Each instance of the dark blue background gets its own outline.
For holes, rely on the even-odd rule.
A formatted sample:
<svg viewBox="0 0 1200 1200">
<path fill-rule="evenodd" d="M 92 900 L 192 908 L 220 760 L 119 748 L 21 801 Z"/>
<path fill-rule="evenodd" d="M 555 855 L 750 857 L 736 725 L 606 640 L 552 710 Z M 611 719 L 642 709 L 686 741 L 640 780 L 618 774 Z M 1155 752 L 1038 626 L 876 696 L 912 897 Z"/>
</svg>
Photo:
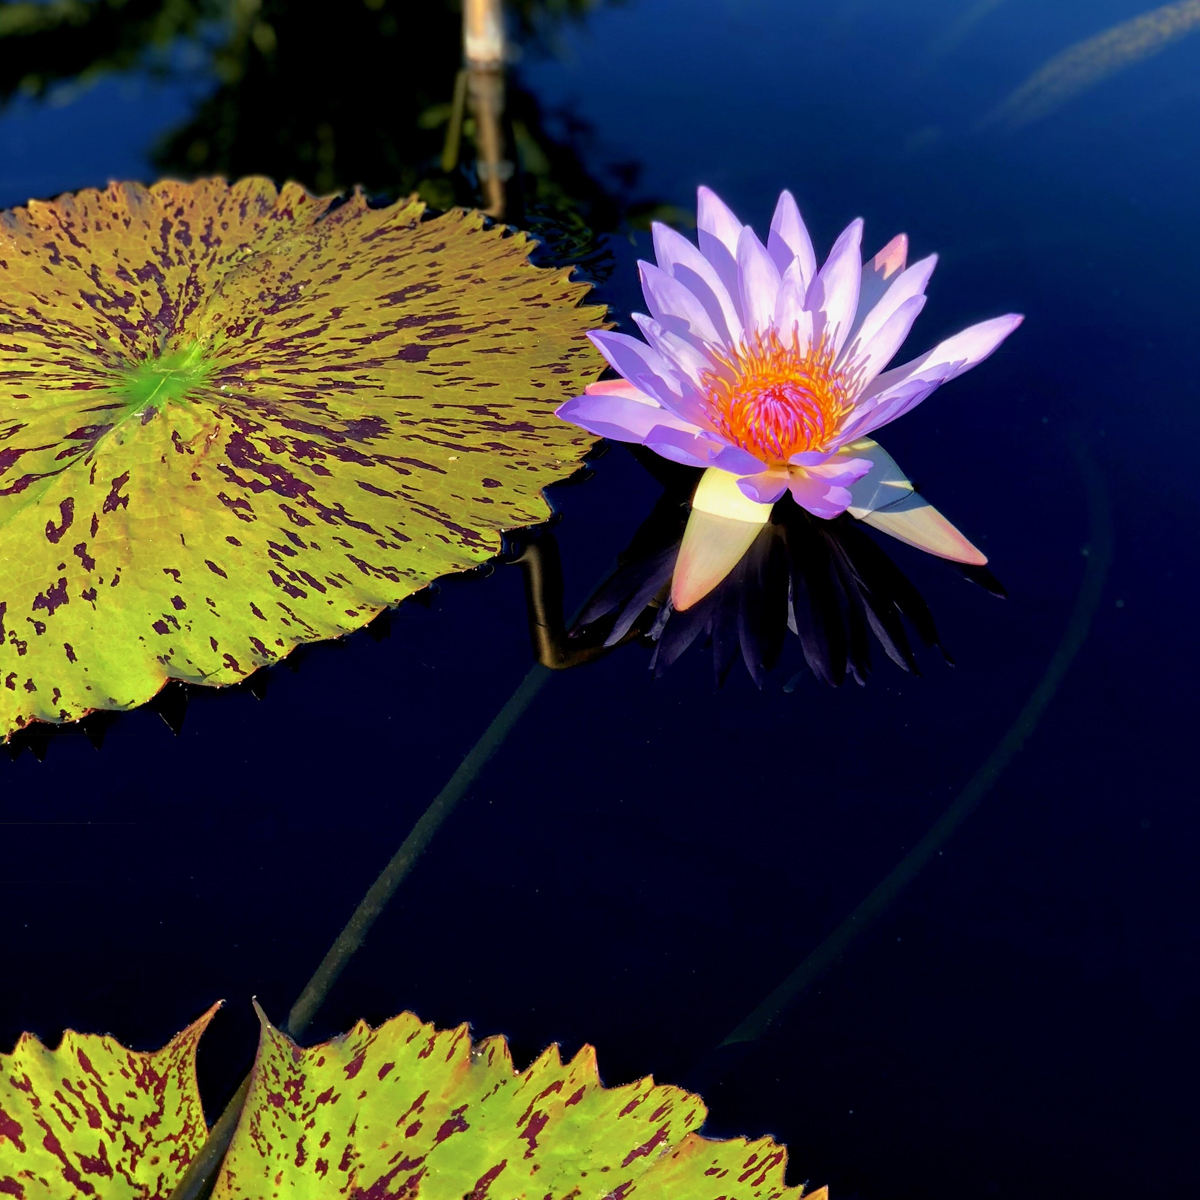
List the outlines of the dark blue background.
<svg viewBox="0 0 1200 1200">
<path fill-rule="evenodd" d="M 706 655 L 694 650 L 657 683 L 639 647 L 552 680 L 414 873 L 317 1020 L 314 1037 L 411 1007 L 427 1019 L 509 1034 L 524 1059 L 551 1041 L 596 1043 L 608 1083 L 644 1075 L 704 1084 L 713 1134 L 771 1132 L 790 1146 L 794 1178 L 832 1184 L 835 1199 L 1180 1195 L 1195 1175 L 1200 827 L 1192 772 L 1196 677 L 1195 382 L 1200 35 L 1182 39 L 1015 130 L 984 119 L 1055 53 L 1139 12 L 1131 0 L 967 1 L 629 0 L 561 33 L 557 57 L 527 56 L 517 68 L 542 101 L 591 122 L 593 166 L 637 160 L 644 191 L 686 208 L 703 181 L 762 229 L 782 186 L 794 190 L 822 252 L 851 217 L 866 217 L 870 250 L 905 228 L 917 254 L 941 253 L 917 348 L 971 321 L 1015 309 L 1029 318 L 1000 354 L 890 429 L 885 442 L 927 495 L 988 552 L 1011 597 L 997 602 L 917 552 L 893 551 L 930 600 L 957 668 L 926 654 L 920 679 L 882 663 L 866 689 L 783 684 L 801 667 L 797 649 L 760 694 L 741 672 L 716 691 Z M 253 995 L 279 1021 L 364 889 L 530 665 L 519 573 L 502 568 L 444 584 L 430 609 L 405 605 L 381 642 L 363 633 L 270 673 L 268 696 L 199 694 L 177 739 L 149 709 L 119 719 L 98 754 L 80 735 L 0 766 L 0 1046 L 28 1028 L 53 1041 L 64 1026 L 109 1031 L 140 1048 L 158 1045 L 218 996 L 231 1004 L 206 1038 L 201 1077 L 214 1114 L 254 1049 Z M 719 1042 L 828 934 L 931 825 L 1005 733 L 1063 638 L 1095 533 L 1073 440 L 1100 464 L 1112 513 L 1116 554 L 1088 639 L 1033 737 L 942 857 L 762 1041 L 736 1055 L 713 1054 Z M 181 119 L 204 83 L 189 73 L 181 83 L 110 79 L 56 107 L 20 102 L 0 117 L 0 204 L 145 173 L 150 139 Z M 556 490 L 570 609 L 601 578 L 658 493 L 624 450 L 612 451 L 585 485 Z M 620 268 L 602 295 L 621 315 L 639 306 L 632 261 L 650 253 L 614 238 Z"/>
</svg>

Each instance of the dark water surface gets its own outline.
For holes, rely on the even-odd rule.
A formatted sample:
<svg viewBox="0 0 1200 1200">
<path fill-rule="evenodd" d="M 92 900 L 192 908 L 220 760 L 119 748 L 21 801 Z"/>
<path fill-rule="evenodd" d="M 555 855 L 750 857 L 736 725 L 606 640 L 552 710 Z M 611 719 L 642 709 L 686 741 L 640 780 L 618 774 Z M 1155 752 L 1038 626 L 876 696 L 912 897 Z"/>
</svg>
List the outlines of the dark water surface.
<svg viewBox="0 0 1200 1200">
<path fill-rule="evenodd" d="M 553 677 L 426 855 L 315 1022 L 312 1038 L 411 1008 L 427 1019 L 508 1034 L 525 1061 L 549 1041 L 596 1044 L 606 1083 L 653 1074 L 704 1088 L 713 1135 L 771 1133 L 789 1145 L 794 1179 L 831 1184 L 835 1200 L 1176 1196 L 1192 1181 L 1200 1057 L 1200 824 L 1192 772 L 1197 657 L 1193 351 L 1200 245 L 1191 234 L 1200 197 L 1200 31 L 1071 95 L 1001 110 L 1004 99 L 1062 49 L 1139 14 L 1138 0 L 922 0 L 901 7 L 878 0 L 631 0 L 555 30 L 556 56 L 526 55 L 519 76 L 545 109 L 590 122 L 589 170 L 636 161 L 644 195 L 687 209 L 702 182 L 763 229 L 782 186 L 794 190 L 822 253 L 850 218 L 866 217 L 870 251 L 901 229 L 942 259 L 911 343 L 920 350 L 971 321 L 1017 309 L 1028 321 L 998 355 L 889 429 L 886 444 L 931 499 L 984 548 L 1010 596 L 1002 602 L 905 546 L 891 553 L 928 598 L 955 668 L 926 652 L 917 678 L 879 660 L 866 688 L 829 689 L 804 672 L 796 643 L 760 692 L 739 667 L 720 690 L 699 648 L 654 681 L 642 646 Z M 149 708 L 119 718 L 98 753 L 80 734 L 0 765 L 0 1047 L 28 1028 L 53 1041 L 65 1025 L 156 1047 L 219 996 L 230 1001 L 200 1055 L 209 1114 L 219 1110 L 254 1050 L 253 995 L 278 1021 L 385 860 L 530 667 L 520 572 L 502 565 L 489 575 L 447 581 L 428 607 L 404 605 L 380 641 L 365 632 L 270 672 L 267 695 L 195 693 L 177 738 Z M 21 101 L 0 117 L 0 204 L 151 172 L 145 154 L 202 93 L 186 70 L 182 82 L 111 78 L 57 107 Z M 958 833 L 870 928 L 754 1041 L 717 1048 L 913 848 L 1002 741 L 1055 662 L 1061 664 L 1083 642 L 1026 741 Z M 598 583 L 658 496 L 658 486 L 624 449 L 612 450 L 585 484 L 555 489 L 569 611 Z M 609 239 L 619 267 L 600 293 L 621 317 L 640 306 L 633 263 L 650 245 Z"/>
</svg>

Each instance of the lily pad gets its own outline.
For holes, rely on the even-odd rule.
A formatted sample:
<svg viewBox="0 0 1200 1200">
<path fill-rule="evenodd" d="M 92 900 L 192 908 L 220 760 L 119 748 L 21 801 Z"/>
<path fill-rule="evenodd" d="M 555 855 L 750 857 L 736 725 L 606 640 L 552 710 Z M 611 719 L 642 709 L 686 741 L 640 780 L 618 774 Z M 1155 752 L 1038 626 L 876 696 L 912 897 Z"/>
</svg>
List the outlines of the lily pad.
<svg viewBox="0 0 1200 1200">
<path fill-rule="evenodd" d="M 195 1060 L 198 1041 L 216 1011 L 216 1005 L 162 1049 L 148 1054 L 127 1050 L 110 1037 L 66 1032 L 58 1049 L 50 1051 L 33 1035 L 23 1034 L 11 1055 L 0 1054 L 0 1196 L 26 1200 L 64 1200 L 82 1196 L 101 1200 L 139 1200 L 167 1196 L 205 1140 L 207 1133 L 196 1083 Z"/>
<path fill-rule="evenodd" d="M 125 709 L 146 701 L 170 678 L 214 685 L 234 683 L 305 642 L 350 632 L 443 574 L 475 567 L 499 551 L 503 531 L 542 522 L 549 512 L 540 488 L 571 473 L 594 439 L 554 417 L 555 407 L 597 376 L 603 365 L 585 338 L 603 311 L 578 305 L 587 286 L 528 262 L 529 238 L 485 225 L 479 213 L 456 211 L 426 221 L 416 200 L 373 209 L 363 196 L 315 198 L 298 186 L 249 180 L 116 185 L 0 213 L 0 737 L 36 719 L 63 722 L 98 708 Z"/>
<path fill-rule="evenodd" d="M 495 1036 L 473 1044 L 467 1025 L 440 1031 L 407 1012 L 374 1029 L 361 1022 L 343 1037 L 303 1050 L 263 1018 L 260 1045 L 248 1099 L 213 1193 L 213 1200 L 259 1200 L 288 1196 L 357 1197 L 418 1196 L 430 1200 L 568 1197 L 620 1200 L 633 1196 L 668 1196 L 675 1200 L 799 1200 L 805 1189 L 785 1186 L 786 1150 L 769 1139 L 713 1141 L 697 1133 L 707 1113 L 702 1100 L 680 1088 L 656 1084 L 651 1077 L 611 1090 L 601 1086 L 593 1047 L 586 1046 L 566 1065 L 553 1045 L 527 1071 L 515 1071 L 505 1038 Z M 824 1188 L 812 1200 L 828 1200 Z"/>
<path fill-rule="evenodd" d="M 668 1196 L 675 1200 L 801 1200 L 804 1186 L 785 1186 L 786 1150 L 769 1138 L 712 1140 L 698 1134 L 707 1112 L 699 1097 L 648 1078 L 618 1088 L 602 1087 L 592 1046 L 585 1046 L 565 1065 L 553 1045 L 526 1071 L 517 1072 L 502 1036 L 472 1042 L 467 1025 L 440 1031 L 407 1012 L 374 1029 L 361 1021 L 348 1034 L 303 1050 L 261 1016 L 261 1039 L 247 1099 L 213 1192 L 213 1200 L 277 1200 L 288 1197 L 421 1197 L 425 1200 L 574 1198 L 604 1200 Z M 204 1140 L 205 1130 L 195 1072 L 196 1046 L 216 1006 L 157 1053 L 128 1052 L 109 1037 L 68 1032 L 55 1052 L 24 1034 L 12 1055 L 0 1055 L 0 1195 L 26 1200 L 144 1200 L 170 1195 Z M 808 1200 L 829 1200 L 823 1187 Z"/>
</svg>

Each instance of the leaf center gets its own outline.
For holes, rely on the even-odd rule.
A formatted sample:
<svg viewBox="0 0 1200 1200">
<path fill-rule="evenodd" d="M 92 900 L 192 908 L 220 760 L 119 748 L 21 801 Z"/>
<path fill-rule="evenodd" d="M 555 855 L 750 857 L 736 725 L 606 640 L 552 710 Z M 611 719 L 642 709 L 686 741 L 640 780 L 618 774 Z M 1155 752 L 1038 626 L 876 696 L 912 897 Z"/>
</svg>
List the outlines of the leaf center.
<svg viewBox="0 0 1200 1200">
<path fill-rule="evenodd" d="M 129 370 L 120 386 L 120 391 L 128 400 L 131 413 L 141 413 L 144 422 L 169 404 L 182 401 L 207 380 L 213 365 L 205 358 L 202 347 L 197 344 L 183 350 L 146 359 Z"/>
</svg>

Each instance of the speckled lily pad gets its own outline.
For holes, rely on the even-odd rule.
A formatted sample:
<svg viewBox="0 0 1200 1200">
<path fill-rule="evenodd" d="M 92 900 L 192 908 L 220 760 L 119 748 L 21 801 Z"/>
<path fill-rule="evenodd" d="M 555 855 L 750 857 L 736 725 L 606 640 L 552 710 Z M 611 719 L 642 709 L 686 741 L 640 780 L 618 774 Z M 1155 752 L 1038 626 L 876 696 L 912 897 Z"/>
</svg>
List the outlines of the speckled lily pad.
<svg viewBox="0 0 1200 1200">
<path fill-rule="evenodd" d="M 168 1195 L 205 1141 L 207 1132 L 196 1082 L 195 1060 L 198 1041 L 216 1011 L 216 1006 L 159 1051 L 143 1053 L 126 1049 L 110 1037 L 66 1032 L 58 1049 L 50 1050 L 29 1033 L 22 1036 L 11 1054 L 0 1054 L 0 1196 L 21 1200 L 141 1200 Z"/>
<path fill-rule="evenodd" d="M 234 683 L 303 642 L 342 635 L 445 573 L 472 568 L 498 552 L 502 531 L 540 522 L 549 511 L 539 489 L 571 473 L 593 440 L 554 417 L 553 409 L 598 374 L 603 365 L 584 336 L 602 311 L 578 306 L 586 286 L 528 262 L 529 241 L 458 210 L 425 222 L 415 200 L 375 209 L 357 194 L 342 202 L 252 178 L 237 182 L 118 184 L 0 213 L 0 737 L 36 719 L 63 722 L 97 708 L 127 708 L 147 700 L 170 678 L 215 685 Z"/>
<path fill-rule="evenodd" d="M 612 1089 L 600 1084 L 594 1049 L 586 1045 L 565 1065 L 554 1045 L 525 1071 L 516 1072 L 504 1037 L 472 1041 L 467 1026 L 441 1031 L 406 1012 L 374 1029 L 361 1022 L 344 1036 L 301 1050 L 264 1018 L 249 1094 L 216 1181 L 212 1200 L 284 1200 L 295 1197 L 449 1200 L 545 1200 L 652 1200 L 828 1200 L 828 1193 L 784 1185 L 787 1151 L 769 1138 L 713 1140 L 698 1133 L 707 1113 L 700 1097 L 649 1078 Z M 195 1047 L 212 1011 L 158 1053 L 129 1052 L 107 1037 L 69 1033 L 54 1052 L 26 1034 L 12 1055 L 0 1055 L 0 1194 L 26 1200 L 146 1200 L 171 1194 L 205 1139 L 195 1071 Z"/>
<path fill-rule="evenodd" d="M 651 1200 L 801 1200 L 805 1188 L 784 1186 L 787 1151 L 769 1138 L 712 1140 L 698 1134 L 707 1112 L 700 1097 L 649 1078 L 609 1090 L 601 1085 L 594 1050 L 587 1045 L 566 1065 L 553 1045 L 524 1072 L 515 1071 L 505 1038 L 495 1036 L 473 1044 L 467 1025 L 441 1032 L 406 1012 L 374 1030 L 361 1021 L 346 1036 L 302 1050 L 265 1020 L 249 1096 L 213 1193 L 213 1200 L 281 1200 L 285 1197 L 420 1197 L 424 1200 L 545 1200 Z M 809 1200 L 829 1200 L 823 1188 Z"/>
</svg>

